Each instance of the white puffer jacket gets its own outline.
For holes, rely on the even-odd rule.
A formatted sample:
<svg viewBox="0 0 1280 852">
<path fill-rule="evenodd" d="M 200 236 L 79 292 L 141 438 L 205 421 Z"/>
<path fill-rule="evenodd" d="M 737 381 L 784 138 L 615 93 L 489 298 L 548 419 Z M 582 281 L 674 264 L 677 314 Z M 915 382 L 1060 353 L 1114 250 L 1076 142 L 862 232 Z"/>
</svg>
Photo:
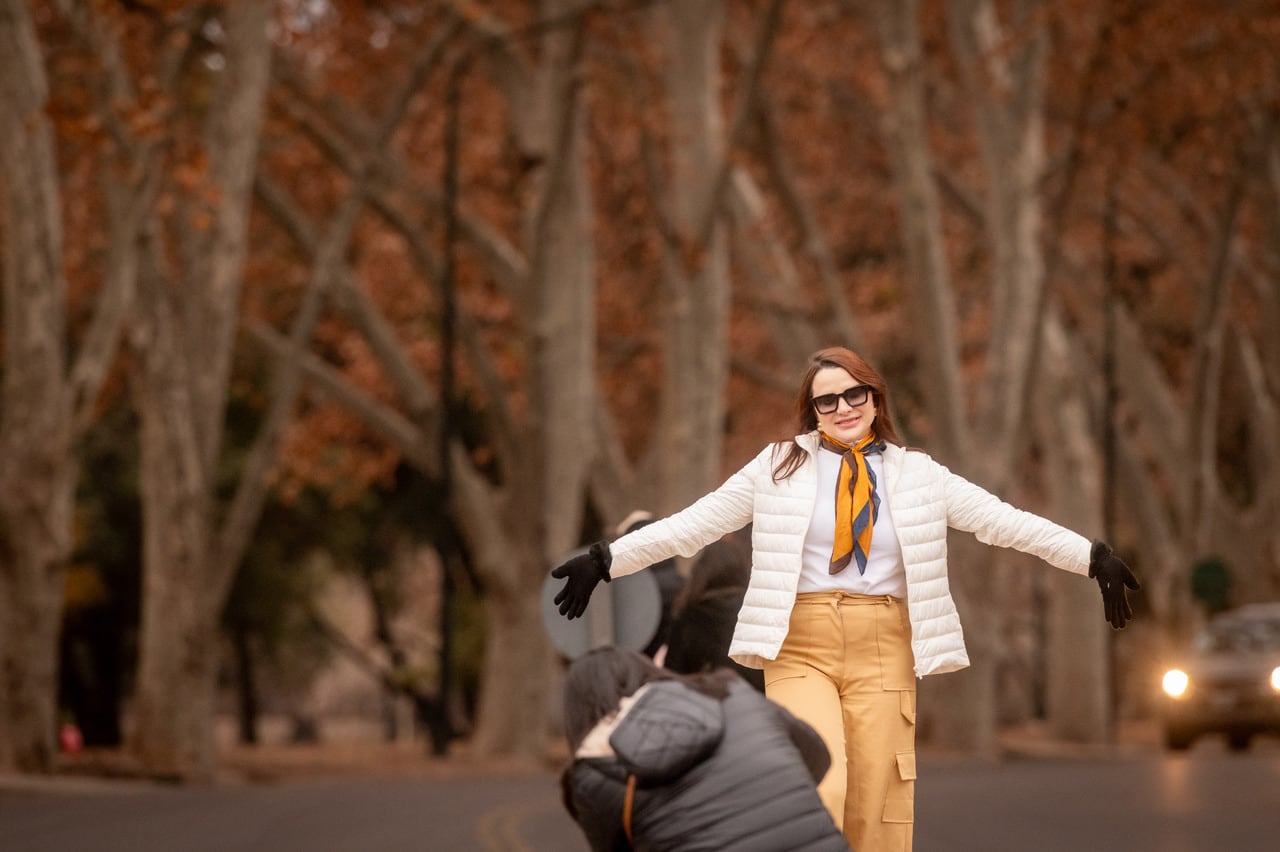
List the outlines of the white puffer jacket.
<svg viewBox="0 0 1280 852">
<path fill-rule="evenodd" d="M 948 584 L 946 535 L 948 527 L 971 532 L 982 542 L 1030 553 L 1061 569 L 1087 575 L 1091 544 L 1086 538 L 1047 520 L 1013 507 L 947 469 L 924 453 L 889 444 L 884 451 L 884 481 L 878 489 L 890 506 L 905 567 L 916 677 L 962 669 L 969 664 L 960 622 Z M 611 544 L 611 577 L 624 576 L 676 555 L 692 556 L 709 543 L 752 522 L 752 570 L 729 653 L 731 658 L 747 667 L 762 668 L 766 660 L 775 660 L 785 638 L 801 571 L 801 550 L 816 500 L 817 432 L 795 438 L 810 457 L 788 478 L 776 483 L 771 479 L 776 453 L 785 452 L 786 444 L 769 446 L 722 485 L 683 510 L 619 538 Z"/>
</svg>

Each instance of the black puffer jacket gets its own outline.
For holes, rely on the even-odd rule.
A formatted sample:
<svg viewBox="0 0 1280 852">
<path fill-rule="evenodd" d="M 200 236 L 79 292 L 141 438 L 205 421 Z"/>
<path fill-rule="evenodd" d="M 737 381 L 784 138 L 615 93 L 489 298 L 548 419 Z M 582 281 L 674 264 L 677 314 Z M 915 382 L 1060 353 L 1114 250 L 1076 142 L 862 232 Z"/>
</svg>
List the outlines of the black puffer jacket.
<svg viewBox="0 0 1280 852">
<path fill-rule="evenodd" d="M 675 681 L 657 681 L 644 689 L 612 732 L 606 731 L 612 754 L 577 758 L 565 773 L 565 802 L 583 829 L 593 850 L 709 851 L 762 852 L 844 850 L 848 848 L 817 795 L 815 786 L 829 765 L 828 751 L 813 729 L 736 677 L 725 700 L 718 701 Z M 631 822 L 633 846 L 629 846 L 621 826 L 628 775 L 637 775 Z"/>
</svg>

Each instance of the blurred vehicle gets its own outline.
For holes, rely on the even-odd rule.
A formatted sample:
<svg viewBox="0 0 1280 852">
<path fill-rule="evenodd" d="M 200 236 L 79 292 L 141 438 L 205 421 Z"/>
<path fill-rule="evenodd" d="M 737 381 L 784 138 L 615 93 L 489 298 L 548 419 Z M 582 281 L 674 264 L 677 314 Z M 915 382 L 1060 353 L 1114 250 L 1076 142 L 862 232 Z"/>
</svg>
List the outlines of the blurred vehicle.
<svg viewBox="0 0 1280 852">
<path fill-rule="evenodd" d="M 1165 746 L 1177 750 L 1188 749 L 1197 737 L 1205 734 L 1223 733 L 1231 750 L 1246 750 L 1255 736 L 1261 734 L 1280 734 L 1280 603 L 1246 605 L 1213 617 L 1195 640 L 1187 655 L 1163 675 L 1161 709 Z"/>
</svg>

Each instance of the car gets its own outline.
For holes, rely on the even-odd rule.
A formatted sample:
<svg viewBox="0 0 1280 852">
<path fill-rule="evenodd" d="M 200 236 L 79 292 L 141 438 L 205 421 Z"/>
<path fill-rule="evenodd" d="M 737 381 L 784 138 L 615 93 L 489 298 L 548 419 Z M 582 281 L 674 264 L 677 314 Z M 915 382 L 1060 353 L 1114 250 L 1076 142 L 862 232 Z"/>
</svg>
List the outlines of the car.
<svg viewBox="0 0 1280 852">
<path fill-rule="evenodd" d="M 1196 637 L 1188 653 L 1162 675 L 1160 712 L 1166 748 L 1185 751 L 1201 735 L 1223 733 L 1230 750 L 1247 751 L 1254 737 L 1261 734 L 1280 734 L 1280 603 L 1246 605 L 1214 616 Z"/>
</svg>

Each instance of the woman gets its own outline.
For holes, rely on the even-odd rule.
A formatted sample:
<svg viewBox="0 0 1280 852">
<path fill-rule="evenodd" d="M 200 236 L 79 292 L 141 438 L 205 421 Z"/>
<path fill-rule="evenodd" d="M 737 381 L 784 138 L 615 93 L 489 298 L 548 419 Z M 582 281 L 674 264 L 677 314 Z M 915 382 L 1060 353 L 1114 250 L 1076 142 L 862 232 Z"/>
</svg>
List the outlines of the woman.
<svg viewBox="0 0 1280 852">
<path fill-rule="evenodd" d="M 1101 587 L 1107 620 L 1118 629 L 1132 616 L 1124 589 L 1140 587 L 1127 566 L 1102 542 L 1093 542 L 1050 521 L 1014 508 L 953 473 L 922 452 L 903 449 L 890 414 L 887 386 L 881 376 L 858 355 L 842 347 L 815 352 L 797 398 L 798 434 L 793 440 L 769 446 L 718 489 L 684 510 L 608 544 L 600 542 L 552 572 L 569 580 L 556 599 L 564 616 L 580 616 L 595 585 L 675 554 L 689 555 L 729 531 L 753 521 L 751 576 L 729 654 L 743 665 L 764 668 L 767 695 L 813 726 L 827 743 L 834 763 L 818 790 L 853 848 L 866 852 L 911 848 L 915 768 L 915 678 L 968 666 L 960 623 L 947 581 L 946 528 L 973 532 L 981 541 L 1033 554 L 1061 569 L 1095 578 Z"/>
<path fill-rule="evenodd" d="M 734 850 L 762 852 L 847 850 L 847 846 L 814 789 L 829 763 L 827 749 L 816 733 L 781 707 L 767 700 L 729 670 L 683 677 L 659 668 L 638 652 L 608 646 L 588 652 L 569 667 L 565 690 L 566 732 L 574 760 L 561 777 L 566 808 L 582 828 L 592 850 Z"/>
</svg>

